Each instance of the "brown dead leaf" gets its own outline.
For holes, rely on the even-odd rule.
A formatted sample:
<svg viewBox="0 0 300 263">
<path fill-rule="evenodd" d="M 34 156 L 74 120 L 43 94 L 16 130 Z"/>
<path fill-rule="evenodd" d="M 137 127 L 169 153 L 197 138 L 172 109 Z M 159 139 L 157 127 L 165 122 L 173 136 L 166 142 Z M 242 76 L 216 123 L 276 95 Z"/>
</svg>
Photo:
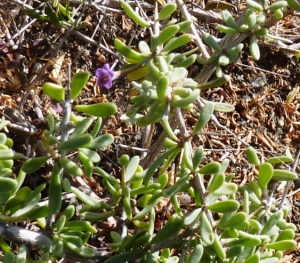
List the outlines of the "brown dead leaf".
<svg viewBox="0 0 300 263">
<path fill-rule="evenodd" d="M 64 56 L 65 56 L 64 54 L 58 58 L 54 64 L 54 67 L 49 77 L 52 81 L 59 84 L 60 83 L 61 83 L 60 73 L 62 65 L 64 61 Z"/>
<path fill-rule="evenodd" d="M 122 29 L 125 30 L 131 30 L 133 25 L 133 22 L 129 22 L 124 15 L 123 17 L 122 15 Z"/>
</svg>

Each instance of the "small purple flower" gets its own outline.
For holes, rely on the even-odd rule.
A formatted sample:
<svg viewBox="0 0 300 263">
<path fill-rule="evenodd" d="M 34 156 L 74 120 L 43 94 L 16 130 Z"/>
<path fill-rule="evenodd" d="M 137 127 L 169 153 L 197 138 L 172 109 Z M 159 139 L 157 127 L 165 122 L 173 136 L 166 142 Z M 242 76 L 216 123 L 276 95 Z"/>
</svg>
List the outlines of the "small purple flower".
<svg viewBox="0 0 300 263">
<path fill-rule="evenodd" d="M 62 113 L 63 111 L 63 109 L 59 102 L 53 99 L 51 99 L 51 107 L 58 113 Z"/>
<path fill-rule="evenodd" d="M 115 71 L 114 73 L 111 69 L 110 71 L 110 67 L 108 63 L 105 63 L 102 68 L 98 68 L 95 73 L 98 78 L 97 84 L 101 87 L 106 87 L 104 88 L 108 89 L 112 88 L 112 82 L 115 78 Z"/>
</svg>

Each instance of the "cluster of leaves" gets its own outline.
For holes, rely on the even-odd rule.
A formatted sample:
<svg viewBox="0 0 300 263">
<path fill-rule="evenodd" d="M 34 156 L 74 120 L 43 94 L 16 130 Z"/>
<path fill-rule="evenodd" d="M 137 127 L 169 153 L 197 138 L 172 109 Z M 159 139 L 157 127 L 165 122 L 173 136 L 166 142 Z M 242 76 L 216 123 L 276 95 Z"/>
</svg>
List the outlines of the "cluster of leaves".
<svg viewBox="0 0 300 263">
<path fill-rule="evenodd" d="M 67 0 L 65 4 L 64 5 L 59 2 L 59 0 L 53 0 L 49 1 L 44 1 L 35 8 L 31 8 L 30 6 L 25 6 L 21 9 L 25 14 L 34 19 L 44 20 L 47 21 L 51 22 L 54 26 L 62 25 L 67 27 L 74 26 L 76 11 L 74 8 L 70 8 L 70 5 L 69 0 Z"/>
<path fill-rule="evenodd" d="M 204 33 L 203 39 L 213 52 L 208 60 L 195 54 L 197 49 L 184 53 L 176 51 L 192 40 L 193 36 L 187 32 L 193 24 L 192 19 L 178 23 L 168 18 L 179 8 L 175 3 L 166 4 L 159 13 L 157 23 L 161 23 L 161 32 L 153 35 L 149 42 L 141 41 L 138 46 L 139 51 L 134 50 L 118 39 L 115 39 L 115 47 L 128 63 L 122 70 L 128 72 L 127 77 L 138 94 L 131 97 L 132 105 L 122 119 L 142 127 L 161 123 L 168 136 L 164 141 L 164 150 L 146 170 L 140 166 L 140 157 L 123 155 L 119 160 L 121 174 L 119 179 L 95 165 L 101 160 L 97 151 L 112 144 L 114 137 L 107 134 L 99 135 L 102 119 L 117 113 L 117 107 L 111 103 L 74 106 L 77 111 L 87 114 L 92 117 L 80 117 L 71 111 L 70 105 L 78 96 L 90 77 L 86 71 L 74 74 L 68 93 L 64 87 L 51 83 L 45 83 L 43 87 L 44 93 L 61 104 L 64 110 L 62 120 L 55 120 L 53 116 L 46 116 L 50 127 L 44 132 L 41 145 L 46 155 L 30 158 L 12 151 L 13 141 L 0 132 L 0 186 L 1 222 L 23 222 L 35 219 L 40 227 L 49 230 L 50 243 L 39 243 L 39 248 L 45 252 L 38 262 L 47 262 L 58 257 L 65 257 L 66 248 L 83 257 L 95 257 L 95 251 L 86 245 L 91 234 L 98 231 L 92 224 L 116 215 L 121 216 L 124 222 L 122 229 L 126 231 L 126 225 L 135 225 L 137 231 L 132 235 L 122 234 L 114 231 L 110 233 L 112 241 L 109 245 L 114 253 L 104 262 L 179 262 L 179 257 L 171 254 L 172 247 L 182 252 L 181 261 L 190 263 L 201 262 L 253 262 L 276 263 L 283 257 L 283 252 L 294 247 L 295 226 L 286 220 L 289 211 L 285 209 L 278 210 L 270 197 L 269 185 L 276 181 L 291 181 L 297 179 L 296 173 L 277 168 L 277 164 L 292 162 L 293 158 L 286 156 L 272 157 L 261 164 L 255 150 L 250 147 L 246 152 L 247 160 L 258 167 L 258 180 L 250 182 L 241 187 L 233 182 L 234 174 L 225 174 L 230 161 L 202 163 L 204 147 L 192 148 L 189 138 L 202 130 L 216 111 L 228 112 L 234 109 L 232 105 L 207 101 L 199 98 L 201 90 L 220 86 L 229 81 L 230 77 L 222 73 L 222 67 L 234 62 L 243 48 L 243 36 L 250 34 L 250 50 L 254 60 L 259 58 L 258 38 L 273 39 L 262 25 L 270 12 L 279 20 L 288 6 L 299 10 L 294 1 L 279 1 L 269 6 L 248 0 L 244 18 L 240 26 L 228 11 L 223 11 L 222 15 L 225 25 L 218 25 L 219 31 L 233 36 L 233 40 L 227 49 L 211 35 Z M 103 187 L 112 195 L 110 204 L 101 202 L 72 186 L 65 173 L 72 176 L 100 176 Z M 46 163 L 53 166 L 49 183 L 47 204 L 39 205 L 42 190 L 46 188 L 46 182 L 33 190 L 22 186 L 26 175 L 36 171 Z M 215 63 L 216 80 L 199 84 L 187 76 L 187 68 L 197 61 L 205 65 Z M 185 133 L 186 129 L 179 119 L 182 111 L 191 109 L 199 99 L 202 106 L 198 120 L 190 135 Z M 169 200 L 173 207 L 174 212 L 160 230 L 155 231 L 156 206 L 163 199 Z M 3 262 L 26 262 L 26 246 L 21 246 L 16 256 L 5 240 L 1 240 L 0 245 L 5 254 Z M 62 210 L 62 191 L 73 194 L 84 204 L 77 214 L 81 220 L 75 220 L 75 208 L 72 204 Z M 195 210 L 183 215 L 178 197 L 179 192 L 185 192 L 195 200 Z M 151 23 L 140 17 L 124 0 L 119 2 L 128 16 L 139 26 L 149 28 Z M 58 19 L 62 8 L 61 3 L 42 3 L 46 15 L 37 19 L 47 19 L 54 24 L 53 8 L 57 7 L 55 14 Z M 176 181 L 171 182 L 167 171 L 178 156 L 182 156 L 176 170 Z M 13 176 L 14 159 L 25 159 L 17 177 Z M 176 118 L 182 134 L 175 134 L 170 121 Z M 69 130 L 68 124 L 71 119 L 75 124 L 74 130 Z M 2 122 L 0 129 L 9 126 L 10 122 Z M 25 13 L 34 18 L 32 11 L 23 9 Z M 209 181 L 205 185 L 204 177 Z"/>
<path fill-rule="evenodd" d="M 69 180 L 63 177 L 63 171 L 73 176 L 82 176 L 83 172 L 88 177 L 92 177 L 94 164 L 100 162 L 100 157 L 95 150 L 106 147 L 112 143 L 114 139 L 112 135 L 106 134 L 98 136 L 101 125 L 101 118 L 94 117 L 87 117 L 82 120 L 78 121 L 78 116 L 74 115 L 73 120 L 76 125 L 71 135 L 65 140 L 58 141 L 57 134 L 63 128 L 61 120 L 56 120 L 50 115 L 46 117 L 49 124 L 49 129 L 45 131 L 41 143 L 42 148 L 46 151 L 47 155 L 33 158 L 29 158 L 12 150 L 13 141 L 6 137 L 5 133 L 1 133 L 1 188 L 1 213 L 2 221 L 11 222 L 24 222 L 28 220 L 37 219 L 41 228 L 51 228 L 53 241 L 49 244 L 37 244 L 44 250 L 54 256 L 64 256 L 64 246 L 84 257 L 90 257 L 94 255 L 94 251 L 85 245 L 91 233 L 97 233 L 96 229 L 88 220 L 77 221 L 71 220 L 75 213 L 75 207 L 71 205 L 64 209 L 56 219 L 52 221 L 51 216 L 56 214 L 61 210 L 63 189 L 67 192 L 73 192 L 80 200 L 84 199 L 92 208 L 107 208 L 108 204 L 102 204 L 95 201 L 91 202 L 88 197 L 70 184 Z M 89 78 L 89 73 L 81 72 L 74 75 L 71 84 L 70 98 L 65 100 L 64 95 L 65 89 L 53 84 L 45 83 L 44 92 L 54 99 L 66 103 L 77 97 Z M 32 191 L 29 187 L 21 187 L 27 174 L 33 173 L 47 163 L 53 166 L 49 185 L 48 204 L 38 205 L 41 198 L 41 192 L 47 187 L 45 182 Z M 114 114 L 117 110 L 116 106 L 108 103 L 89 105 L 78 105 L 78 110 L 89 114 L 100 115 Z M 11 178 L 13 174 L 14 159 L 25 159 L 16 179 Z M 78 155 L 83 171 L 76 163 L 65 156 L 75 150 Z M 89 213 L 89 209 L 84 208 L 81 217 L 94 221 Z M 8 245 L 2 239 L 1 246 L 4 251 L 10 250 Z M 10 125 L 9 121 L 1 122 L 1 129 Z M 8 261 L 3 262 L 11 262 L 11 255 L 7 254 Z M 101 218 L 108 218 L 113 213 L 108 213 L 109 215 Z M 95 121 L 91 131 L 87 131 Z M 66 123 L 70 122 L 70 115 L 68 119 Z"/>
<path fill-rule="evenodd" d="M 177 172 L 178 181 L 172 185 L 168 185 L 168 176 L 164 170 L 165 164 L 170 162 L 181 150 L 175 146 L 163 153 L 147 170 L 143 171 L 138 166 L 138 157 L 134 157 L 129 161 L 128 156 L 122 156 L 120 160 L 123 170 L 122 183 L 118 182 L 114 183 L 114 190 L 110 191 L 115 200 L 121 201 L 128 220 L 134 223 L 140 230 L 134 235 L 123 238 L 116 232 L 111 232 L 111 236 L 114 242 L 110 246 L 119 254 L 110 258 L 107 262 L 114 262 L 120 260 L 133 260 L 143 254 L 144 248 L 154 251 L 156 247 L 163 249 L 160 254 L 148 252 L 143 258 L 141 262 L 178 262 L 178 257 L 170 257 L 169 245 L 175 236 L 193 230 L 196 235 L 189 240 L 181 240 L 173 246 L 180 250 L 184 247 L 189 247 L 193 252 L 185 257 L 184 262 L 216 262 L 220 260 L 224 262 L 259 262 L 264 259 L 269 259 L 262 262 L 277 262 L 283 255 L 282 251 L 293 248 L 296 243 L 294 238 L 296 226 L 285 221 L 288 210 L 276 210 L 274 206 L 269 207 L 264 203 L 268 193 L 268 183 L 272 180 L 293 180 L 297 178 L 297 174 L 283 170 L 273 169 L 273 165 L 287 161 L 293 161 L 293 159 L 284 156 L 271 158 L 261 165 L 259 169 L 258 182 L 253 181 L 240 188 L 232 181 L 234 174 L 224 175 L 230 160 L 225 160 L 220 164 L 216 162 L 211 162 L 200 168 L 199 165 L 202 161 L 203 149 L 200 145 L 191 158 L 186 157 L 190 152 L 184 148 L 185 161 Z M 161 198 L 168 198 L 173 205 L 175 212 L 168 220 L 164 227 L 154 236 L 155 214 L 155 207 Z M 187 215 L 183 215 L 178 199 L 178 192 L 187 192 L 195 199 L 196 209 Z M 195 185 L 194 180 L 201 180 L 204 175 L 211 175 L 204 193 L 205 198 L 199 194 L 199 190 Z M 161 163 L 165 163 L 159 171 L 159 176 L 150 184 L 150 178 Z M 134 215 L 130 199 L 136 199 L 136 206 L 143 209 Z M 257 160 L 256 152 L 249 148 L 246 153 L 250 160 Z M 216 221 L 212 218 L 212 213 L 217 213 L 221 219 Z M 118 193 L 117 189 L 122 189 L 122 195 Z M 144 218 L 148 218 L 147 223 Z"/>
</svg>

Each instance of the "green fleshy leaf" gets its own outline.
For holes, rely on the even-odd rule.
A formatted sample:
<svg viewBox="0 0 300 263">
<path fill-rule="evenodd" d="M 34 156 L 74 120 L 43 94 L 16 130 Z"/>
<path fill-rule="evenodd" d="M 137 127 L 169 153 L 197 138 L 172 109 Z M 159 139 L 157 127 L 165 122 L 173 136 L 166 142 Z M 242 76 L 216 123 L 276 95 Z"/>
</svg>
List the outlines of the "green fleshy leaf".
<svg viewBox="0 0 300 263">
<path fill-rule="evenodd" d="M 68 178 L 64 178 L 62 181 L 62 187 L 65 192 L 70 192 L 71 190 L 71 184 Z"/>
<path fill-rule="evenodd" d="M 293 240 L 295 237 L 295 231 L 291 229 L 286 229 L 281 232 L 280 233 L 276 240 L 276 242 L 286 240 L 290 240 L 288 239 Z"/>
<path fill-rule="evenodd" d="M 171 16 L 172 13 L 176 10 L 177 6 L 175 3 L 169 3 L 165 4 L 159 13 L 159 20 L 163 20 Z"/>
<path fill-rule="evenodd" d="M 124 167 L 128 165 L 130 161 L 130 159 L 129 155 L 125 154 L 124 154 L 120 157 L 119 162 L 119 163 L 121 166 L 125 166 Z"/>
<path fill-rule="evenodd" d="M 253 164 L 258 166 L 259 164 L 260 166 L 260 161 L 258 157 L 257 152 L 253 147 L 248 147 L 246 150 L 246 156 L 249 162 L 251 162 Z"/>
<path fill-rule="evenodd" d="M 252 35 L 250 39 L 250 50 L 251 56 L 252 56 L 254 60 L 259 60 L 260 58 L 260 51 L 257 40 L 255 35 Z"/>
<path fill-rule="evenodd" d="M 78 189 L 72 186 L 71 189 L 72 193 L 74 193 L 78 199 L 82 201 L 85 204 L 95 208 L 100 207 L 100 202 L 92 197 L 84 193 Z"/>
<path fill-rule="evenodd" d="M 228 245 L 232 246 L 241 245 L 247 247 L 255 247 L 260 245 L 261 244 L 261 240 L 258 238 L 253 237 L 251 238 L 247 237 L 249 238 L 241 238 L 228 242 Z"/>
<path fill-rule="evenodd" d="M 147 42 L 145 41 L 140 41 L 138 45 L 138 47 L 141 53 L 146 54 L 151 54 L 151 51 L 149 46 Z"/>
<path fill-rule="evenodd" d="M 24 162 L 21 168 L 24 172 L 28 174 L 32 173 L 36 171 L 42 166 L 46 163 L 45 162 L 50 158 L 47 156 L 41 156 L 43 157 L 38 157 L 29 159 Z"/>
<path fill-rule="evenodd" d="M 135 173 L 139 164 L 140 159 L 139 156 L 135 156 L 133 157 L 132 157 L 130 161 L 125 170 L 124 179 L 125 182 L 129 182 L 130 181 L 132 177 Z"/>
<path fill-rule="evenodd" d="M 83 120 L 76 123 L 75 129 L 70 137 L 71 138 L 77 137 L 85 133 L 89 128 L 92 124 L 93 122 L 93 118 L 91 117 L 86 117 L 88 118 L 84 118 Z"/>
<path fill-rule="evenodd" d="M 101 127 L 102 122 L 102 118 L 97 118 L 96 122 L 91 132 L 90 131 L 90 135 L 94 138 L 97 136 Z"/>
<path fill-rule="evenodd" d="M 59 145 L 58 145 L 57 149 L 61 151 L 65 151 L 79 148 L 83 147 L 87 145 L 92 142 L 92 136 L 88 134 L 83 134 L 83 135 L 76 137 L 71 138 L 63 142 Z"/>
<path fill-rule="evenodd" d="M 258 183 L 261 189 L 264 190 L 269 182 L 272 178 L 273 174 L 273 166 L 269 163 L 263 163 L 260 167 L 258 177 Z"/>
<path fill-rule="evenodd" d="M 22 7 L 22 11 L 23 13 L 31 18 L 33 18 L 41 20 L 48 20 L 48 15 L 44 14 L 46 13 L 41 12 L 41 10 L 29 8 Z"/>
<path fill-rule="evenodd" d="M 236 192 L 238 188 L 238 186 L 234 183 L 226 183 L 222 185 L 218 189 L 213 192 L 214 195 L 230 195 L 236 193 Z"/>
<path fill-rule="evenodd" d="M 153 238 L 150 243 L 150 245 L 157 244 L 159 244 L 168 239 L 177 235 L 180 230 L 182 229 L 183 225 L 183 218 L 180 217 L 176 214 L 175 214 L 170 217 L 165 225 Z"/>
<path fill-rule="evenodd" d="M 60 21 L 56 13 L 52 7 L 51 5 L 46 5 L 45 10 L 46 13 L 50 21 L 54 26 L 58 26 L 60 23 Z"/>
<path fill-rule="evenodd" d="M 163 194 L 163 193 L 160 189 L 156 191 L 149 200 L 146 205 L 143 209 L 143 210 L 138 213 L 134 218 L 136 220 L 138 220 L 144 218 L 157 204 L 161 198 Z"/>
<path fill-rule="evenodd" d="M 89 78 L 90 74 L 87 72 L 79 72 L 75 74 L 72 79 L 71 86 L 70 97 L 71 99 L 75 99 L 80 93 L 82 89 L 83 89 L 87 82 Z"/>
<path fill-rule="evenodd" d="M 281 169 L 275 169 L 273 170 L 273 174 L 272 178 L 273 180 L 286 181 L 291 181 L 296 180 L 298 179 L 298 175 L 295 172 L 283 170 Z"/>
<path fill-rule="evenodd" d="M 13 159 L 14 155 L 13 151 L 9 149 L 10 150 L 0 150 L 0 160 L 8 160 Z"/>
<path fill-rule="evenodd" d="M 127 79 L 131 81 L 136 81 L 144 78 L 148 75 L 149 71 L 149 67 L 147 64 L 144 66 L 142 66 L 127 74 Z"/>
<path fill-rule="evenodd" d="M 272 157 L 268 158 L 266 162 L 270 163 L 271 164 L 287 163 L 293 162 L 295 160 L 291 157 L 287 156 L 274 156 L 276 157 Z"/>
<path fill-rule="evenodd" d="M 214 237 L 213 229 L 210 222 L 209 221 L 205 212 L 202 212 L 200 218 L 200 232 L 202 240 L 204 245 L 212 245 L 214 241 L 215 235 Z"/>
<path fill-rule="evenodd" d="M 65 89 L 60 85 L 48 82 L 43 85 L 43 92 L 51 98 L 57 101 L 64 101 L 65 99 Z"/>
<path fill-rule="evenodd" d="M 4 177 L 0 177 L 0 191 L 1 193 L 6 192 L 10 192 L 16 189 L 18 184 L 17 180 L 10 178 Z"/>
<path fill-rule="evenodd" d="M 192 160 L 193 166 L 193 170 L 196 170 L 199 166 L 202 160 L 204 152 L 204 150 L 202 146 L 199 146 L 194 153 L 193 159 Z"/>
<path fill-rule="evenodd" d="M 235 107 L 233 105 L 225 103 L 217 102 L 212 102 L 214 106 L 214 111 L 223 112 L 231 112 L 235 110 Z"/>
<path fill-rule="evenodd" d="M 42 184 L 37 187 L 27 196 L 22 205 L 20 209 L 20 207 L 16 207 L 13 211 L 11 211 L 13 216 L 20 216 L 28 212 L 33 209 L 40 200 L 41 196 L 41 192 L 46 186 L 46 184 Z"/>
<path fill-rule="evenodd" d="M 160 155 L 150 166 L 146 171 L 145 180 L 145 184 L 147 187 L 150 183 L 150 181 L 154 174 L 157 168 L 161 165 L 164 160 L 170 156 L 173 152 L 177 151 L 177 148 L 172 148 L 168 150 Z"/>
<path fill-rule="evenodd" d="M 217 171 L 219 171 L 221 167 L 220 163 L 216 162 L 212 162 L 207 164 L 199 170 L 199 173 L 202 174 L 215 174 L 219 172 Z"/>
<path fill-rule="evenodd" d="M 240 205 L 238 201 L 234 200 L 224 200 L 226 201 L 222 201 L 208 205 L 207 204 L 206 208 L 214 212 L 221 213 L 227 213 L 236 211 L 239 207 Z"/>
<path fill-rule="evenodd" d="M 27 198 L 31 193 L 31 192 L 30 188 L 25 186 L 26 187 L 24 187 L 17 191 L 14 197 L 10 198 L 11 199 L 7 201 L 5 205 L 4 212 L 5 213 L 10 210 L 17 206 L 22 205 Z"/>
<path fill-rule="evenodd" d="M 225 181 L 225 177 L 224 173 L 219 173 L 215 175 L 211 177 L 211 178 L 208 185 L 208 191 L 212 193 L 218 189 L 223 185 Z"/>
<path fill-rule="evenodd" d="M 182 31 L 188 33 L 188 30 L 193 23 L 193 21 L 191 20 L 186 20 L 181 22 L 176 24 L 180 27 L 179 31 Z"/>
<path fill-rule="evenodd" d="M 213 114 L 214 110 L 214 106 L 213 103 L 209 102 L 207 102 L 201 110 L 200 115 L 197 122 L 195 126 L 192 134 L 194 135 L 198 133 L 198 132 L 204 128 L 204 127 L 208 122 Z"/>
<path fill-rule="evenodd" d="M 7 139 L 7 137 L 5 133 L 0 133 L 0 145 L 6 144 L 5 143 Z"/>
<path fill-rule="evenodd" d="M 167 73 L 167 77 L 169 77 L 170 84 L 178 82 L 180 80 L 184 79 L 187 75 L 187 70 L 184 68 L 174 68 L 173 72 L 171 72 Z"/>
<path fill-rule="evenodd" d="M 232 258 L 240 254 L 240 252 L 241 254 L 243 250 L 243 246 L 239 245 L 235 245 L 237 246 L 233 246 L 229 248 L 226 252 L 226 258 Z"/>
<path fill-rule="evenodd" d="M 95 171 L 104 179 L 106 180 L 112 184 L 120 184 L 120 180 L 115 178 L 113 175 L 109 175 L 109 174 L 99 167 L 95 167 Z"/>
<path fill-rule="evenodd" d="M 49 214 L 49 207 L 47 206 L 39 206 L 31 209 L 27 212 L 21 215 L 23 217 L 28 218 L 26 219 L 36 220 L 38 218 L 43 218 L 48 216 Z"/>
<path fill-rule="evenodd" d="M 164 53 L 168 53 L 173 50 L 175 49 L 183 46 L 192 40 L 192 38 L 190 34 L 184 34 L 178 37 L 175 37 L 173 41 L 169 41 L 164 47 L 163 50 Z"/>
<path fill-rule="evenodd" d="M 162 45 L 175 35 L 179 30 L 179 26 L 175 25 L 170 25 L 172 26 L 169 26 L 163 29 L 160 33 L 158 39 L 158 45 Z"/>
<path fill-rule="evenodd" d="M 169 198 L 171 197 L 180 191 L 184 185 L 186 185 L 188 180 L 189 174 L 186 174 L 182 176 L 175 184 L 168 188 L 163 190 L 163 195 L 165 198 Z"/>
<path fill-rule="evenodd" d="M 94 167 L 93 163 L 88 156 L 81 151 L 80 152 L 79 150 L 78 155 L 83 166 L 84 171 L 86 176 L 89 178 L 91 177 L 93 173 L 93 169 Z"/>
<path fill-rule="evenodd" d="M 80 148 L 79 151 L 84 153 L 93 163 L 98 163 L 100 161 L 100 157 L 98 153 L 92 150 L 85 148 Z"/>
<path fill-rule="evenodd" d="M 72 235 L 64 234 L 61 233 L 60 236 L 61 237 L 63 241 L 69 242 L 76 245 L 77 247 L 81 247 L 83 244 L 82 239 L 80 237 Z"/>
<path fill-rule="evenodd" d="M 108 146 L 112 144 L 114 140 L 114 139 L 113 135 L 109 134 L 104 134 L 102 135 L 101 135 L 92 140 L 92 141 L 88 146 L 89 149 L 100 149 Z"/>
<path fill-rule="evenodd" d="M 95 254 L 95 250 L 91 248 L 85 246 L 79 247 L 78 247 L 72 243 L 66 242 L 65 240 L 64 244 L 71 250 L 83 257 L 90 258 L 88 257 L 93 257 Z"/>
<path fill-rule="evenodd" d="M 284 214 L 282 210 L 277 210 L 279 211 L 274 212 L 268 220 L 267 220 L 260 233 L 262 235 L 267 235 L 271 232 L 273 227 L 277 224 L 280 219 L 282 219 Z"/>
<path fill-rule="evenodd" d="M 58 234 L 61 231 L 64 226 L 66 221 L 68 221 L 66 217 L 66 216 L 61 214 L 55 223 L 54 228 Z"/>
<path fill-rule="evenodd" d="M 281 250 L 289 250 L 294 248 L 297 244 L 295 240 L 283 240 L 281 241 L 280 241 L 272 243 L 266 244 L 266 248 L 270 249 Z"/>
<path fill-rule="evenodd" d="M 98 117 L 108 117 L 116 113 L 117 111 L 117 107 L 115 104 L 111 103 L 97 103 L 99 104 L 85 105 L 76 105 L 75 108 L 77 110 L 84 113 L 92 115 Z"/>
<path fill-rule="evenodd" d="M 244 212 L 239 212 L 235 214 L 230 217 L 227 221 L 222 224 L 222 228 L 234 227 L 232 228 L 236 227 L 235 226 L 244 222 L 247 220 L 247 214 Z"/>
<path fill-rule="evenodd" d="M 230 62 L 229 58 L 224 54 L 221 54 L 219 57 L 218 61 L 219 65 L 223 66 L 227 66 Z"/>
<path fill-rule="evenodd" d="M 289 6 L 290 7 L 295 10 L 299 12 L 300 10 L 300 3 L 296 0 L 287 0 L 287 2 Z"/>
<path fill-rule="evenodd" d="M 80 214 L 84 219 L 95 222 L 101 221 L 105 220 L 114 215 L 115 215 L 116 212 L 114 211 L 109 211 L 111 212 L 100 213 L 88 212 L 84 212 Z"/>
<path fill-rule="evenodd" d="M 62 196 L 61 179 L 58 166 L 57 163 L 56 163 L 53 168 L 52 172 L 51 177 L 49 188 L 49 210 L 50 214 L 55 214 L 60 210 L 62 201 Z"/>
<path fill-rule="evenodd" d="M 213 247 L 217 255 L 221 260 L 223 263 L 226 257 L 226 255 L 224 247 L 220 240 L 220 239 L 218 235 L 215 230 L 214 234 L 214 238 Z"/>
<path fill-rule="evenodd" d="M 64 168 L 66 172 L 73 176 L 82 176 L 83 174 L 82 170 L 80 169 L 76 163 L 72 161 L 65 158 L 59 158 L 59 162 L 62 168 Z"/>
<path fill-rule="evenodd" d="M 201 244 L 197 244 L 194 249 L 190 255 L 189 259 L 188 259 L 187 263 L 198 263 L 199 261 L 202 257 L 204 249 L 203 250 L 203 245 Z"/>
<path fill-rule="evenodd" d="M 198 208 L 194 210 L 190 213 L 188 215 L 184 220 L 184 224 L 187 226 L 188 226 L 193 223 L 198 219 L 199 219 L 201 211 L 202 211 L 202 210 L 201 206 L 200 208 Z"/>
<path fill-rule="evenodd" d="M 121 6 L 125 12 L 128 16 L 129 17 L 138 25 L 142 27 L 148 27 L 150 26 L 149 22 L 148 22 L 145 20 L 136 12 L 134 10 L 128 3 L 123 0 L 119 0 Z"/>
</svg>

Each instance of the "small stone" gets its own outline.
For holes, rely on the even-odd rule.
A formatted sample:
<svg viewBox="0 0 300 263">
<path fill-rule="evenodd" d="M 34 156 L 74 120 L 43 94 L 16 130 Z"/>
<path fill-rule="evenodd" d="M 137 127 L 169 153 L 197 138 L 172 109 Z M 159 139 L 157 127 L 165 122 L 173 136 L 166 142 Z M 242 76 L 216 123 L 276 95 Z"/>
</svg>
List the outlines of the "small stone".
<svg viewBox="0 0 300 263">
<path fill-rule="evenodd" d="M 191 197 L 187 194 L 180 194 L 177 196 L 180 203 L 180 204 L 185 205 L 187 205 L 191 203 Z"/>
<path fill-rule="evenodd" d="M 251 82 L 251 85 L 255 88 L 259 88 L 265 86 L 267 83 L 266 77 L 264 73 L 261 73 L 255 76 L 254 77 Z"/>
</svg>

